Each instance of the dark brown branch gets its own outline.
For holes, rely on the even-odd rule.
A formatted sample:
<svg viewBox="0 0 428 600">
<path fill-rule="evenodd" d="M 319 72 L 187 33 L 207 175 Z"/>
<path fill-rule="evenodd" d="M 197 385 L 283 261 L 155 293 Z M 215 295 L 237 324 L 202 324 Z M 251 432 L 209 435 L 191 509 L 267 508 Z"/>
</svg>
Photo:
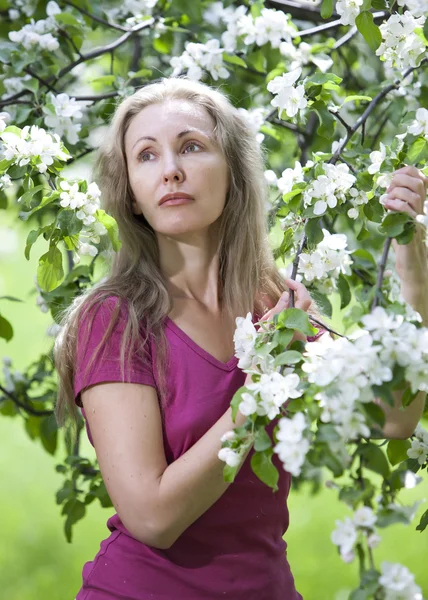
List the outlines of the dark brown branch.
<svg viewBox="0 0 428 600">
<path fill-rule="evenodd" d="M 38 410 L 22 402 L 14 395 L 3 387 L 4 386 L 0 385 L 0 391 L 4 394 L 18 406 L 24 410 L 29 414 L 36 416 L 51 416 L 54 412 L 51 410 Z"/>
<path fill-rule="evenodd" d="M 343 119 L 339 113 L 331 110 L 328 111 L 336 118 L 340 121 L 340 122 L 345 128 L 348 133 L 351 129 L 351 126 Z"/>
<path fill-rule="evenodd" d="M 101 18 L 78 6 L 77 6 L 68 0 L 63 0 L 63 3 L 72 7 L 76 10 L 82 14 L 87 16 L 94 21 L 106 26 L 107 27 L 124 32 L 128 32 L 129 28 L 110 22 Z"/>
<path fill-rule="evenodd" d="M 80 51 L 74 42 L 72 38 L 68 33 L 67 31 L 59 27 L 58 32 L 59 34 L 66 38 L 72 47 L 75 53 L 80 57 L 82 56 L 81 52 Z"/>
<path fill-rule="evenodd" d="M 310 36 L 343 26 L 340 19 L 329 22 L 323 24 L 313 28 L 303 30 L 299 32 L 299 37 L 306 37 Z M 373 18 L 375 22 L 380 21 L 386 16 L 389 16 L 389 12 L 385 11 L 380 11 L 372 14 Z M 356 27 L 353 27 L 347 34 L 351 35 L 351 37 L 356 34 Z"/>
</svg>

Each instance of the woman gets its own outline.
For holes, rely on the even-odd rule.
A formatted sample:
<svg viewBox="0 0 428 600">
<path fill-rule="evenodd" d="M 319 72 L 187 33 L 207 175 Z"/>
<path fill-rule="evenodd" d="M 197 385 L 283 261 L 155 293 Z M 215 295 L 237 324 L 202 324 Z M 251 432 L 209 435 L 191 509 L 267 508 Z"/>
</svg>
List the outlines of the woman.
<svg viewBox="0 0 428 600">
<path fill-rule="evenodd" d="M 229 404 L 234 392 L 247 381 L 234 356 L 233 336 L 236 317 L 252 312 L 255 320 L 270 317 L 288 306 L 288 288 L 296 292 L 296 306 L 310 312 L 312 302 L 304 286 L 280 276 L 269 248 L 264 207 L 266 193 L 262 155 L 254 136 L 226 97 L 201 83 L 172 78 L 144 87 L 120 104 L 99 154 L 98 175 L 106 210 L 118 221 L 122 243 L 106 279 L 77 300 L 69 310 L 54 353 L 61 383 L 56 412 L 60 425 L 68 412 L 75 416 L 80 405 L 109 495 L 117 512 L 106 522 L 112 534 L 102 542 L 96 558 L 83 566 L 83 585 L 76 600 L 218 599 L 301 600 L 289 568 L 283 536 L 289 522 L 286 502 L 291 478 L 274 454 L 273 461 L 280 473 L 279 490 L 275 494 L 255 476 L 250 467 L 251 448 L 243 458 L 234 484 L 223 482 L 224 463 L 218 459 L 221 435 L 246 421 L 239 412 L 233 423 Z M 274 421 L 266 429 L 272 435 Z"/>
</svg>

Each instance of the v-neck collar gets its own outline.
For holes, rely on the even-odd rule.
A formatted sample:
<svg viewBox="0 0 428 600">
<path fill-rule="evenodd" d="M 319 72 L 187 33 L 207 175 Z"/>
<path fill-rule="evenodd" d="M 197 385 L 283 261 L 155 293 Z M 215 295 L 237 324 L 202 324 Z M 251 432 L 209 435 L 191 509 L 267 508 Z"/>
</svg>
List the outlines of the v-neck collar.
<svg viewBox="0 0 428 600">
<path fill-rule="evenodd" d="M 215 366 L 225 371 L 231 371 L 237 366 L 239 359 L 235 356 L 225 363 L 224 363 L 216 358 L 200 346 L 189 336 L 167 315 L 165 323 L 167 327 L 171 330 L 188 346 L 199 355 L 206 360 Z"/>
</svg>

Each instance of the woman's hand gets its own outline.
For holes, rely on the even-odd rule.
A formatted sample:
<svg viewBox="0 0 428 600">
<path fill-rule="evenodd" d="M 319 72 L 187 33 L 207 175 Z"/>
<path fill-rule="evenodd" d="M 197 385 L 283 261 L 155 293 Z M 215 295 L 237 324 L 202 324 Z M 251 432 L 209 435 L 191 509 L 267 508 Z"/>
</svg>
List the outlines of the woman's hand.
<svg viewBox="0 0 428 600">
<path fill-rule="evenodd" d="M 400 212 L 406 212 L 413 217 L 423 214 L 424 204 L 427 196 L 428 178 L 414 166 L 406 166 L 395 172 L 385 198 L 384 205 L 389 210 Z M 416 222 L 416 230 L 412 242 L 401 245 L 393 238 L 392 242 L 396 256 L 396 269 L 402 283 L 412 288 L 418 289 L 427 285 L 428 281 L 428 272 L 427 251 L 425 239 L 426 235 L 424 226 Z"/>
<path fill-rule="evenodd" d="M 289 289 L 294 291 L 295 307 L 307 312 L 312 304 L 312 300 L 307 289 L 303 284 L 291 279 L 284 279 Z M 272 320 L 275 314 L 278 314 L 289 307 L 290 301 L 290 292 L 284 291 L 281 296 L 276 305 L 263 315 L 263 317 L 258 321 L 262 322 Z M 306 342 L 306 337 L 301 332 L 295 331 L 291 342 L 298 340 Z M 252 383 L 251 374 L 248 374 L 244 385 Z"/>
</svg>

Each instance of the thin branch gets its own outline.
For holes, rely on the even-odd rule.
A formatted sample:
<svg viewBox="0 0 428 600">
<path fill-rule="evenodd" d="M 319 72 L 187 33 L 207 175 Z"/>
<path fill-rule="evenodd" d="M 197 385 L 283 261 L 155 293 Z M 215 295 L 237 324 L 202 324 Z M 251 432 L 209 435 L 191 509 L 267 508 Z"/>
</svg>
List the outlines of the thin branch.
<svg viewBox="0 0 428 600">
<path fill-rule="evenodd" d="M 59 34 L 66 38 L 69 42 L 71 45 L 73 49 L 80 58 L 82 55 L 80 51 L 76 45 L 72 38 L 68 33 L 67 31 L 61 28 L 58 29 Z"/>
<path fill-rule="evenodd" d="M 312 315 L 309 315 L 308 313 L 309 320 L 314 322 L 331 333 L 332 333 L 340 337 L 344 337 L 346 338 L 348 336 L 344 336 L 344 335 L 337 332 L 333 329 L 328 327 L 325 323 L 317 319 Z"/>
<path fill-rule="evenodd" d="M 50 85 L 50 83 L 32 71 L 30 68 L 27 67 L 23 69 L 24 72 L 28 74 L 32 77 L 36 79 L 40 83 L 48 88 L 48 89 L 56 94 L 58 94 L 58 92 L 54 87 Z"/>
<path fill-rule="evenodd" d="M 375 289 L 375 296 L 372 303 L 371 310 L 372 312 L 378 304 L 379 299 L 379 295 L 381 292 L 384 274 L 385 269 L 389 251 L 391 244 L 392 239 L 389 236 L 385 241 L 381 261 L 379 268 Z"/>
<path fill-rule="evenodd" d="M 376 106 L 394 89 L 398 89 L 402 81 L 411 73 L 421 67 L 428 62 L 428 58 L 424 58 L 418 67 L 411 67 L 407 69 L 403 75 L 401 80 L 397 80 L 387 86 L 382 90 L 377 95 L 370 103 L 362 115 L 357 120 L 348 132 L 345 141 L 329 160 L 328 163 L 335 164 L 339 158 L 341 152 L 358 129 L 362 125 L 364 124 Z"/>
<path fill-rule="evenodd" d="M 341 124 L 345 127 L 345 128 L 348 133 L 351 129 L 351 126 L 344 120 L 338 112 L 335 112 L 331 110 L 328 111 L 338 120 L 339 120 Z"/>
<path fill-rule="evenodd" d="M 268 8 L 274 8 L 290 14 L 295 19 L 313 22 L 323 22 L 326 20 L 321 15 L 319 8 L 319 6 L 315 7 L 308 3 L 286 0 L 274 0 L 270 1 L 266 1 L 264 5 Z M 339 16 L 337 13 L 333 13 L 330 19 L 335 19 Z"/>
<path fill-rule="evenodd" d="M 341 156 L 343 155 L 339 155 L 339 159 L 342 163 L 346 164 L 351 171 L 356 175 L 357 174 L 357 170 L 349 163 Z"/>
<path fill-rule="evenodd" d="M 113 98 L 118 96 L 120 92 L 116 91 L 114 92 L 110 92 L 103 94 L 99 95 L 77 96 L 73 96 L 73 98 L 77 101 L 90 101 L 95 102 L 100 101 L 104 99 Z"/>
<path fill-rule="evenodd" d="M 99 17 L 80 7 L 74 4 L 68 0 L 63 0 L 63 3 L 72 7 L 76 10 L 82 14 L 87 16 L 94 21 L 104 25 L 110 28 L 124 32 L 128 32 L 129 28 L 113 23 Z"/>
<path fill-rule="evenodd" d="M 58 74 L 54 80 L 57 81 L 72 70 L 81 63 L 98 57 L 102 55 L 113 51 L 128 41 L 131 37 L 139 32 L 152 26 L 155 22 L 155 18 L 150 18 L 142 23 L 138 24 L 115 41 L 103 47 L 95 49 L 80 57 L 62 69 Z"/>
<path fill-rule="evenodd" d="M 16 405 L 24 410 L 29 414 L 36 416 L 51 416 L 54 412 L 51 410 L 39 410 L 35 409 L 28 405 L 22 402 L 14 395 L 3 387 L 4 386 L 0 385 L 0 391 L 13 401 Z"/>
<path fill-rule="evenodd" d="M 299 32 L 299 38 L 304 37 L 310 36 L 343 26 L 339 18 L 338 20 L 333 21 L 320 25 L 316 27 L 300 31 Z M 389 16 L 389 12 L 385 11 L 380 11 L 372 14 L 374 21 L 382 20 L 385 16 Z M 353 31 L 352 36 L 357 32 Z M 347 35 L 351 33 L 352 30 L 350 30 Z"/>
</svg>

